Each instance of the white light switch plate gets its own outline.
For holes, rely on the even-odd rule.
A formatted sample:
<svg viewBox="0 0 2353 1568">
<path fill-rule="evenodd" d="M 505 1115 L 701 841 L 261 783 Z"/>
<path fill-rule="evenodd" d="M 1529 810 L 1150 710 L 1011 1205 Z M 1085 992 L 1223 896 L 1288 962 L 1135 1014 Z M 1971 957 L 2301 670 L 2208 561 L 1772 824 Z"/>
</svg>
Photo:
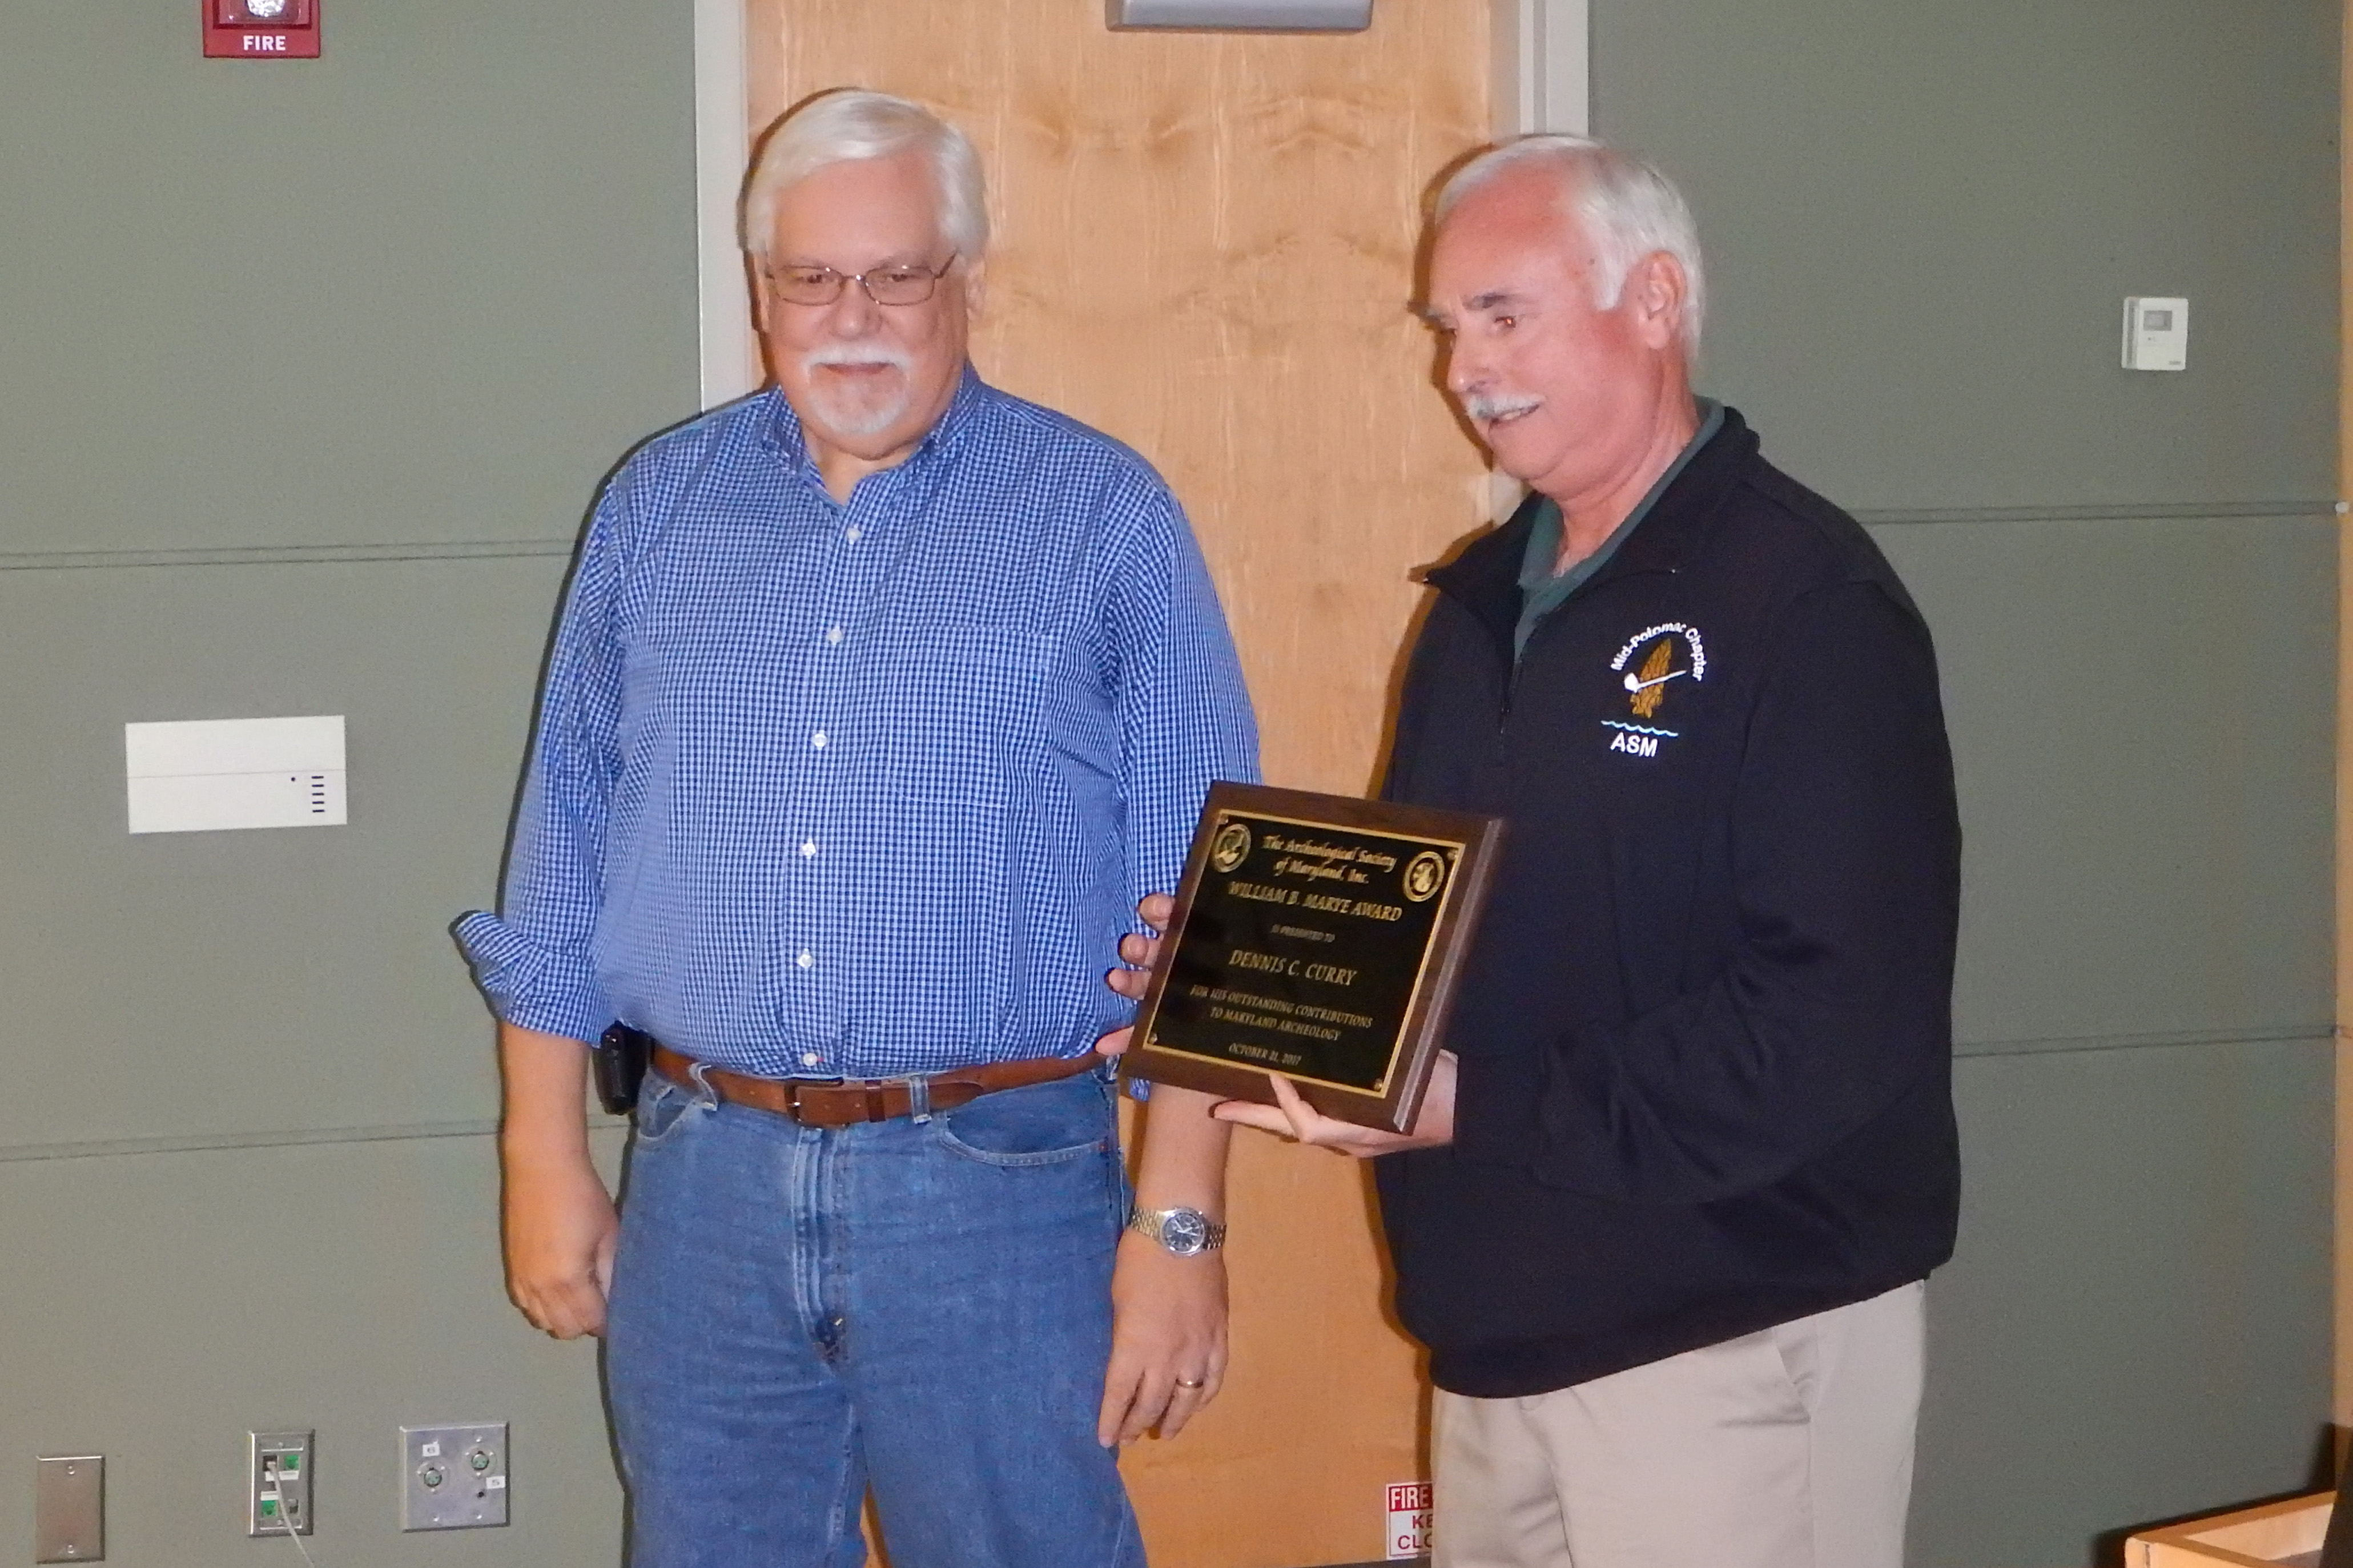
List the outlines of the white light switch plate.
<svg viewBox="0 0 2353 1568">
<path fill-rule="evenodd" d="M 344 719 L 334 716 L 125 724 L 128 827 L 132 834 L 343 825 L 346 823 Z"/>
</svg>

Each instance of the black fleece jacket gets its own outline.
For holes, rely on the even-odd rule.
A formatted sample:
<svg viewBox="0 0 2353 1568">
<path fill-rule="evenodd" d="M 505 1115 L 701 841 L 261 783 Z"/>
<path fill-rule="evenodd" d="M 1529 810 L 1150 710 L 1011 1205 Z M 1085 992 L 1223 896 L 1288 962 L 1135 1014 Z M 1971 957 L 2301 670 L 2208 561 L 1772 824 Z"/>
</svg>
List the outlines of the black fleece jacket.
<svg viewBox="0 0 2353 1568">
<path fill-rule="evenodd" d="M 1950 1089 L 1950 992 L 1958 900 L 1959 833 L 1931 637 L 1894 571 L 1858 523 L 1765 463 L 1746 422 L 1729 409 L 1724 425 L 1595 577 L 1537 626 L 1515 666 L 1512 639 L 1532 506 L 1428 575 L 1437 592 L 1408 671 L 1385 794 L 1391 799 L 1502 815 L 1510 824 L 1503 860 L 1449 1033 L 1461 1064 L 1454 1145 L 1382 1159 L 1377 1175 L 1404 1323 L 1431 1348 L 1434 1381 L 1454 1393 L 1493 1397 L 1544 1393 L 1863 1299 L 1923 1277 L 1951 1255 L 1959 1170 Z"/>
</svg>

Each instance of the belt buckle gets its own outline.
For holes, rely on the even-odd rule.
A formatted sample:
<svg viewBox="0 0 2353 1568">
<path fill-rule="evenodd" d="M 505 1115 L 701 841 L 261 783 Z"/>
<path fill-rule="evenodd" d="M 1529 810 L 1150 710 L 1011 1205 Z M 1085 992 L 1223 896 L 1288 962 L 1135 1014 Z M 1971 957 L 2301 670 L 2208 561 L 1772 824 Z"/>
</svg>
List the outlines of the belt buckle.
<svg viewBox="0 0 2353 1568">
<path fill-rule="evenodd" d="M 832 1126 L 832 1121 L 808 1121 L 805 1113 L 803 1092 L 821 1089 L 830 1092 L 858 1095 L 856 1120 L 870 1122 L 888 1121 L 903 1113 L 917 1125 L 928 1123 L 936 1113 L 932 1100 L 933 1079 L 926 1075 L 912 1075 L 904 1079 L 829 1079 L 821 1080 L 793 1079 L 778 1080 L 784 1092 L 783 1112 L 800 1125 Z M 909 1102 L 906 1111 L 893 1113 L 890 1109 L 886 1096 L 894 1089 L 905 1089 Z"/>
<path fill-rule="evenodd" d="M 784 1095 L 783 1112 L 798 1125 L 832 1131 L 861 1120 L 886 1120 L 879 1114 L 881 1083 L 870 1080 L 788 1079 L 778 1080 Z M 846 1116 L 838 1100 L 829 1107 L 814 1098 L 819 1091 L 849 1095 L 862 1091 L 864 1103 L 858 1108 L 867 1114 Z"/>
</svg>

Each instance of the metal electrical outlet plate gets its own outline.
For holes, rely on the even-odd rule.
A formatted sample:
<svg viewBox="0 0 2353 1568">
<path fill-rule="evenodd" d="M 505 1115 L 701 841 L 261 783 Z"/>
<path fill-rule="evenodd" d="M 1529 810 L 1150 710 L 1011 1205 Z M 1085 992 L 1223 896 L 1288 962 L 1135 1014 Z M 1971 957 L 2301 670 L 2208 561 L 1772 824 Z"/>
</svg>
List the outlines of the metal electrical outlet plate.
<svg viewBox="0 0 2353 1568">
<path fill-rule="evenodd" d="M 104 1559 L 103 1503 L 104 1458 L 100 1455 L 39 1457 L 37 1461 L 35 1511 L 35 1563 L 42 1563 L 98 1562 Z"/>
<path fill-rule="evenodd" d="M 401 1427 L 404 1478 L 402 1523 L 403 1531 L 504 1526 L 509 1522 L 508 1430 L 504 1423 Z"/>
<path fill-rule="evenodd" d="M 248 1536 L 311 1535 L 313 1531 L 311 1504 L 314 1434 L 309 1431 L 249 1432 L 247 1497 Z"/>
</svg>

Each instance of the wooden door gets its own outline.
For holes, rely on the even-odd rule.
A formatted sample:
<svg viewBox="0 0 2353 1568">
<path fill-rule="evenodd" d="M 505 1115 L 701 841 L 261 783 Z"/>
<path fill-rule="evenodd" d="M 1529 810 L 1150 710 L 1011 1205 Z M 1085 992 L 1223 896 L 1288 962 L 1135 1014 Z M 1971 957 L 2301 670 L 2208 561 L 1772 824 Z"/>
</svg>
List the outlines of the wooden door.
<svg viewBox="0 0 2353 1568">
<path fill-rule="evenodd" d="M 1482 521 L 1484 466 L 1433 386 L 1430 341 L 1409 311 L 1422 202 L 1433 176 L 1487 134 L 1487 6 L 1470 0 L 1379 0 L 1367 34 L 1335 37 L 1110 33 L 1100 0 L 747 0 L 750 114 L 754 132 L 811 91 L 857 84 L 929 103 L 973 135 L 988 167 L 997 234 L 974 358 L 992 382 L 1108 430 L 1157 464 L 1187 509 L 1222 592 L 1261 716 L 1270 783 L 1355 793 L 1372 783 L 1398 647 L 1419 593 L 1409 575 Z M 1234 1366 L 1222 1398 L 1178 1439 L 1137 1445 L 1124 1461 L 1155 1562 L 1166 1568 L 1286 1568 L 1382 1558 L 1384 1484 L 1423 1478 L 1425 1401 L 1416 1349 L 1391 1325 L 1364 1173 L 1351 1163 L 1245 1132 L 1238 1142 L 1231 1205 Z"/>
</svg>

